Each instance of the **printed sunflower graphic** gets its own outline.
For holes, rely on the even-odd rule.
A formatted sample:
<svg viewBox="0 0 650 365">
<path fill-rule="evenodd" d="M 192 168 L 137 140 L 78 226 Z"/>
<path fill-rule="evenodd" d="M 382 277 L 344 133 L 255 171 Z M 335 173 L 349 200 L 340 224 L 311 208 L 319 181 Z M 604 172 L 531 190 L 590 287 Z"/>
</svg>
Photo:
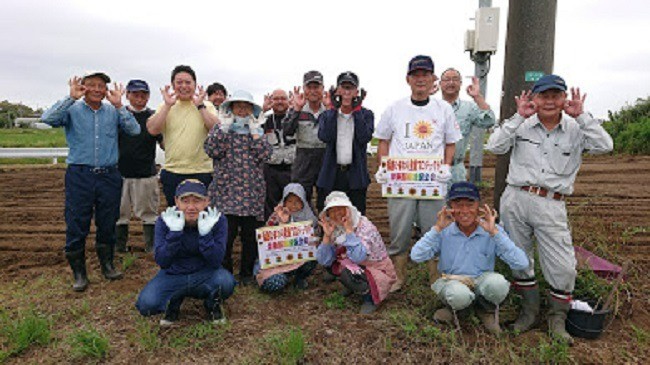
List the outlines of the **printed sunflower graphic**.
<svg viewBox="0 0 650 365">
<path fill-rule="evenodd" d="M 430 137 L 433 132 L 433 129 L 430 122 L 424 121 L 420 121 L 415 124 L 414 129 L 414 133 L 418 138 L 423 139 Z"/>
</svg>

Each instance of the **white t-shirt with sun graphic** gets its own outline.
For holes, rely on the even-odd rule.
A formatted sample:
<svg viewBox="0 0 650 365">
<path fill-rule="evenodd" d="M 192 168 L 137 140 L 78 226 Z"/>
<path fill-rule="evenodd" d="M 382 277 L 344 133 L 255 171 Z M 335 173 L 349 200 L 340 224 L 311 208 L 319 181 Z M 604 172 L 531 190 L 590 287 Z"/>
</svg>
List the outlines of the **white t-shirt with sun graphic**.
<svg viewBox="0 0 650 365">
<path fill-rule="evenodd" d="M 397 101 L 386 109 L 375 129 L 374 137 L 390 141 L 389 156 L 393 157 L 438 156 L 444 159 L 444 150 L 445 144 L 456 143 L 462 136 L 452 108 L 448 102 L 431 98 L 427 105 L 421 107 L 413 104 L 409 97 Z"/>
</svg>

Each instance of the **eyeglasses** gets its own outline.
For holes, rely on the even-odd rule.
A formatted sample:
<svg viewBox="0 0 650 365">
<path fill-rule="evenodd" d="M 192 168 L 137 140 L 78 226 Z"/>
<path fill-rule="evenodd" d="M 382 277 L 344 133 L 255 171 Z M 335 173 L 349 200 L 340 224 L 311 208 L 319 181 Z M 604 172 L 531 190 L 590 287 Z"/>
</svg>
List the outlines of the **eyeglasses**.
<svg viewBox="0 0 650 365">
<path fill-rule="evenodd" d="M 444 82 L 455 82 L 459 83 L 461 82 L 461 78 L 457 77 L 453 77 L 451 78 L 441 78 L 441 81 Z"/>
</svg>

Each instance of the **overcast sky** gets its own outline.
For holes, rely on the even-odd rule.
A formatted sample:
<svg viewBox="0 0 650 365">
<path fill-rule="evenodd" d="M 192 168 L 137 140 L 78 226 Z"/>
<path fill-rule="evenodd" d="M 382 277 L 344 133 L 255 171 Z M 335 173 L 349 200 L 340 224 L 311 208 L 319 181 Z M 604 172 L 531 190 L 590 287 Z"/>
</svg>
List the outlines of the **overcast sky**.
<svg viewBox="0 0 650 365">
<path fill-rule="evenodd" d="M 81 75 L 87 70 L 104 70 L 114 79 L 125 83 L 132 78 L 146 79 L 152 87 L 151 107 L 156 107 L 162 101 L 158 89 L 168 83 L 172 68 L 179 64 L 189 64 L 197 71 L 198 83 L 206 86 L 215 80 L 224 83 L 229 91 L 244 89 L 251 91 L 260 105 L 264 94 L 278 87 L 288 89 L 301 84 L 303 72 L 314 68 L 324 73 L 326 85 L 333 84 L 338 73 L 348 70 L 356 72 L 368 94 L 365 104 L 379 116 L 392 100 L 410 95 L 405 76 L 408 59 L 417 54 L 428 54 L 434 59 L 437 73 L 452 65 L 466 75 L 473 74 L 474 66 L 464 51 L 463 39 L 465 30 L 474 27 L 473 16 L 479 0 L 370 2 L 343 0 L 313 1 L 155 1 L 113 0 L 107 1 L 63 0 L 53 1 L 3 1 L 1 14 L 0 99 L 46 108 L 68 93 L 67 80 L 73 75 Z M 569 86 L 579 86 L 588 93 L 587 108 L 599 117 L 650 94 L 650 45 L 648 41 L 650 6 L 646 0 L 614 1 L 558 0 L 554 72 L 564 76 Z M 493 57 L 488 82 L 487 100 L 498 114 L 500 101 L 508 1 L 493 0 L 493 6 L 501 8 L 499 49 Z"/>
</svg>

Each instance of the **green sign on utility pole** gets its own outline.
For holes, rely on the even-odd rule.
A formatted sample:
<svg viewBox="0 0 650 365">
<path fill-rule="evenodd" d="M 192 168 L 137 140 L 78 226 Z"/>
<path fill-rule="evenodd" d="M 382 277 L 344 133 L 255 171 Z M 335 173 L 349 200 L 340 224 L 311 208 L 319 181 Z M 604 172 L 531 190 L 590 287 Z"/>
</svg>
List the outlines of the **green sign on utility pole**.
<svg viewBox="0 0 650 365">
<path fill-rule="evenodd" d="M 528 82 L 535 82 L 539 80 L 540 78 L 544 76 L 544 72 L 542 71 L 526 71 L 525 74 L 525 81 Z"/>
</svg>

